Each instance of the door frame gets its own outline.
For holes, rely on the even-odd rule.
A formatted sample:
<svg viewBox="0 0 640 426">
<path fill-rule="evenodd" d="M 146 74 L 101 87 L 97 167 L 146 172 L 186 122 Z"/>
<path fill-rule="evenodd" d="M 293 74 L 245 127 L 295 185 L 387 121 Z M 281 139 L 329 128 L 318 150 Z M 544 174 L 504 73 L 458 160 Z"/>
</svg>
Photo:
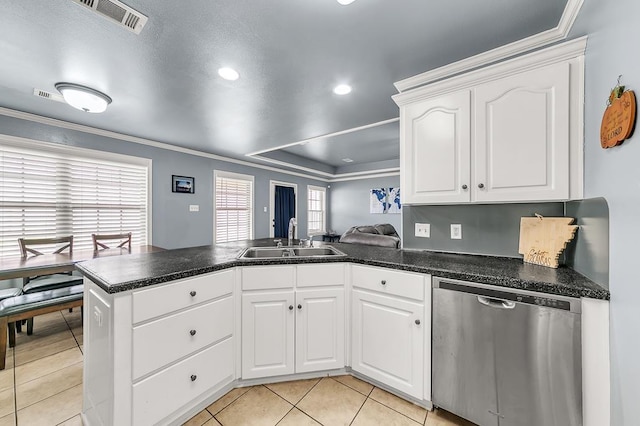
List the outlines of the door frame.
<svg viewBox="0 0 640 426">
<path fill-rule="evenodd" d="M 270 238 L 274 238 L 274 228 L 273 223 L 275 216 L 275 187 L 278 186 L 286 187 L 290 187 L 294 189 L 295 200 L 294 211 L 294 216 L 298 221 L 298 226 L 295 227 L 294 232 L 294 238 L 298 238 L 298 228 L 300 225 L 300 221 L 298 215 L 299 212 L 298 207 L 298 185 L 294 183 L 274 180 L 270 180 L 269 183 L 270 190 L 269 193 L 269 222 L 268 222 Z"/>
</svg>

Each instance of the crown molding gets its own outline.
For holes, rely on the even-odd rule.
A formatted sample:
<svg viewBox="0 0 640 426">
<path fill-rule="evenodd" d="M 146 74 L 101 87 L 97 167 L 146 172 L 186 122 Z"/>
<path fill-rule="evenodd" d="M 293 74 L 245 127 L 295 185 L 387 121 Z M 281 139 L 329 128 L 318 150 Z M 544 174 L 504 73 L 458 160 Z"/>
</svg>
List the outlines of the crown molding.
<svg viewBox="0 0 640 426">
<path fill-rule="evenodd" d="M 539 68 L 543 66 L 570 60 L 581 60 L 585 53 L 588 37 L 584 36 L 579 38 L 536 51 L 479 69 L 420 87 L 413 90 L 393 95 L 392 98 L 399 107 L 404 105 L 456 90 L 468 89 L 487 82 L 504 78 L 516 74 Z"/>
<path fill-rule="evenodd" d="M 166 143 L 83 125 L 7 108 L 0 106 L 0 115 L 51 126 L 95 135 L 138 144 L 181 153 L 239 165 L 252 168 L 261 169 L 323 182 L 330 182 L 340 180 L 348 180 L 365 179 L 382 175 L 386 176 L 392 169 L 385 169 L 336 175 L 275 160 L 258 157 L 252 158 L 278 164 L 283 166 L 307 172 L 305 173 L 285 169 L 222 156 Z M 29 139 L 29 140 L 50 145 L 52 142 Z M 396 174 L 400 174 L 398 168 Z M 3 135 L 10 138 L 10 135 Z"/>
<path fill-rule="evenodd" d="M 568 35 L 585 0 L 568 0 L 558 25 L 554 28 L 482 53 L 399 81 L 394 84 L 399 93 L 421 86 L 458 74 L 462 73 L 536 49 L 540 48 L 565 39 Z"/>
</svg>

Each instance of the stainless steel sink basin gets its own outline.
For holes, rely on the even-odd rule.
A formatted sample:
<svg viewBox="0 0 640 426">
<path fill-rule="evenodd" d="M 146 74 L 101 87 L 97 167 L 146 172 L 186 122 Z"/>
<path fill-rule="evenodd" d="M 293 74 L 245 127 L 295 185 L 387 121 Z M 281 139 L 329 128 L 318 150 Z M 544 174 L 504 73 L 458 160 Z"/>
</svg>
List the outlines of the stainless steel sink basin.
<svg viewBox="0 0 640 426">
<path fill-rule="evenodd" d="M 321 247 L 317 248 L 313 247 L 306 247 L 304 248 L 295 248 L 293 249 L 295 256 L 305 257 L 314 256 L 333 256 L 340 255 L 344 256 L 344 253 L 340 252 L 332 247 Z"/>
<path fill-rule="evenodd" d="M 345 256 L 345 254 L 336 249 L 331 246 L 327 246 L 323 247 L 284 247 L 280 248 L 268 247 L 252 247 L 245 250 L 237 257 L 240 259 L 265 259 L 288 258 L 313 257 L 322 257 Z"/>
</svg>

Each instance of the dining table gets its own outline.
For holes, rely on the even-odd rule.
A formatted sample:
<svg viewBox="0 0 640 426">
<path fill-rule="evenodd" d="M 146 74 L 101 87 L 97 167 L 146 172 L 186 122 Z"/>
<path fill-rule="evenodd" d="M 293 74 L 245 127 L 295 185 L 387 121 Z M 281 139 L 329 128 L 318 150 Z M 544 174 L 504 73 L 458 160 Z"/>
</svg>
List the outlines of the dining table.
<svg viewBox="0 0 640 426">
<path fill-rule="evenodd" d="M 131 249 L 125 248 L 113 248 L 98 250 L 75 250 L 70 253 L 66 253 L 35 255 L 29 256 L 25 258 L 19 257 L 14 257 L 0 258 L 0 280 L 5 280 L 17 278 L 24 278 L 73 271 L 77 263 L 87 260 L 105 257 L 156 252 L 165 250 L 163 248 L 151 245 L 141 245 L 139 246 L 132 246 Z"/>
</svg>

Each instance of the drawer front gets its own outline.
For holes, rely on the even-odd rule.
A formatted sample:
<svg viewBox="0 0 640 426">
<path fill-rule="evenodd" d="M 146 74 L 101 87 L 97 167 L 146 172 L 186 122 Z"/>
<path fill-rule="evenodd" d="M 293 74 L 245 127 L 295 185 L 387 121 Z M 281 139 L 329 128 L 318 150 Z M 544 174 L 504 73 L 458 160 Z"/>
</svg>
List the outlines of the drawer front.
<svg viewBox="0 0 640 426">
<path fill-rule="evenodd" d="M 222 299 L 159 319 L 133 328 L 133 373 L 134 380 L 187 355 L 233 334 L 233 320 L 234 316 L 233 299 L 230 295 Z"/>
<path fill-rule="evenodd" d="M 331 264 L 323 264 L 301 265 L 297 265 L 297 287 L 330 286 L 343 286 L 345 283 L 345 264 Z"/>
<path fill-rule="evenodd" d="M 242 270 L 242 290 L 259 290 L 272 289 L 293 288 L 295 280 L 295 267 L 286 265 L 284 266 L 274 266 L 244 267 Z"/>
<path fill-rule="evenodd" d="M 424 300 L 425 279 L 430 277 L 427 275 L 395 271 L 384 268 L 368 267 L 354 265 L 352 268 L 352 285 L 355 287 L 371 290 L 386 294 L 404 297 L 417 300 Z"/>
<path fill-rule="evenodd" d="M 174 365 L 138 383 L 133 386 L 133 402 L 132 425 L 149 425 L 156 424 L 177 410 L 194 400 L 200 395 L 213 390 L 231 382 L 234 378 L 233 339 L 230 338 Z"/>
<path fill-rule="evenodd" d="M 194 277 L 164 285 L 133 292 L 133 324 L 163 315 L 232 293 L 234 285 L 235 270 L 230 269 L 223 271 Z"/>
</svg>

